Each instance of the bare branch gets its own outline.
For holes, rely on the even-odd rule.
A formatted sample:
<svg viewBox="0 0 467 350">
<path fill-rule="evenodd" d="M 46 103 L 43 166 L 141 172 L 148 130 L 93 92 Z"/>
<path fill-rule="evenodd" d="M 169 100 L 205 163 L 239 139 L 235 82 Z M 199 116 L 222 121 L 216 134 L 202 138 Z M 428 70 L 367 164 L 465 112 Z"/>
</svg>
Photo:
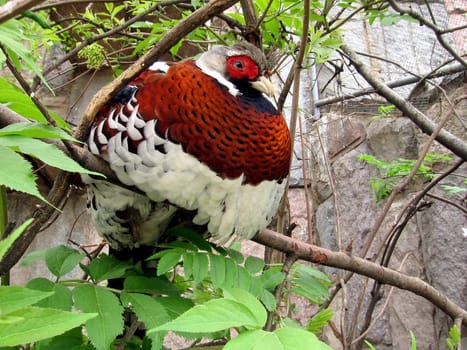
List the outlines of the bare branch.
<svg viewBox="0 0 467 350">
<path fill-rule="evenodd" d="M 424 17 L 419 13 L 415 11 L 410 8 L 405 7 L 399 4 L 394 0 L 388 0 L 391 7 L 396 11 L 403 15 L 407 14 L 416 19 L 422 24 L 430 28 L 435 34 L 440 44 L 460 63 L 465 67 L 467 67 L 467 62 L 448 44 L 443 36 L 444 31 L 435 24 L 430 22 Z"/>
<path fill-rule="evenodd" d="M 385 83 L 390 88 L 399 87 L 419 82 L 423 79 L 426 80 L 426 79 L 440 77 L 457 73 L 467 70 L 461 64 L 457 63 L 439 69 L 434 72 L 427 74 L 423 74 L 415 75 L 392 81 Z M 366 89 L 359 90 L 350 94 L 335 96 L 327 97 L 316 101 L 315 106 L 320 107 L 342 101 L 378 92 L 373 88 L 364 88 Z"/>
<path fill-rule="evenodd" d="M 35 0 L 10 0 L 0 7 L 0 24 L 10 19 L 15 17 L 25 11 L 29 9 L 38 4 L 38 1 Z"/>
<path fill-rule="evenodd" d="M 343 44 L 341 48 L 351 61 L 357 70 L 377 92 L 393 104 L 409 118 L 426 134 L 431 135 L 435 129 L 435 124 L 429 119 L 425 115 L 390 88 L 373 74 L 369 68 L 358 57 L 354 50 L 347 45 Z M 467 160 L 467 143 L 450 133 L 443 128 L 436 137 L 436 140 L 455 154 L 465 160 Z"/>
<path fill-rule="evenodd" d="M 417 277 L 408 276 L 389 268 L 383 267 L 377 264 L 364 259 L 341 252 L 335 252 L 288 237 L 269 230 L 263 230 L 252 239 L 256 242 L 268 246 L 286 253 L 294 254 L 304 260 L 315 263 L 347 270 L 366 276 L 386 284 L 410 291 L 427 299 L 454 319 L 460 317 L 467 323 L 467 312 L 430 285 Z"/>
</svg>

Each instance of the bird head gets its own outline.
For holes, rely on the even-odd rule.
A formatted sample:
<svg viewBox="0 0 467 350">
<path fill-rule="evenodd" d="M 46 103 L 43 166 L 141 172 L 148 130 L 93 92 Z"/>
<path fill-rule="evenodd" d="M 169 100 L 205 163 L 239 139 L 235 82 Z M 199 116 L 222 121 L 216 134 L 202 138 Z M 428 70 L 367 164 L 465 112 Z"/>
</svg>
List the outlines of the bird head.
<svg viewBox="0 0 467 350">
<path fill-rule="evenodd" d="M 230 47 L 217 45 L 199 57 L 195 64 L 205 73 L 216 79 L 219 83 L 227 87 L 230 93 L 236 96 L 240 94 L 249 94 L 254 93 L 259 94 L 264 93 L 272 98 L 274 94 L 274 89 L 273 85 L 269 79 L 269 72 L 267 69 L 266 59 L 262 51 L 252 44 L 246 42 L 242 42 Z"/>
</svg>

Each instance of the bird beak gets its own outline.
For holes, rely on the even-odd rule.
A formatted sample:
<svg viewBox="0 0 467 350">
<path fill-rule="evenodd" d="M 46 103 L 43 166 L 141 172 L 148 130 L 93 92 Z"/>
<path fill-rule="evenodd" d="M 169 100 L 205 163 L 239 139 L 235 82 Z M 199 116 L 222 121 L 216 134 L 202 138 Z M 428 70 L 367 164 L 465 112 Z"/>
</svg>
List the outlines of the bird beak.
<svg viewBox="0 0 467 350">
<path fill-rule="evenodd" d="M 271 81 L 267 78 L 263 76 L 260 76 L 257 81 L 252 81 L 251 83 L 252 87 L 266 94 L 271 97 L 274 97 L 274 87 Z"/>
</svg>

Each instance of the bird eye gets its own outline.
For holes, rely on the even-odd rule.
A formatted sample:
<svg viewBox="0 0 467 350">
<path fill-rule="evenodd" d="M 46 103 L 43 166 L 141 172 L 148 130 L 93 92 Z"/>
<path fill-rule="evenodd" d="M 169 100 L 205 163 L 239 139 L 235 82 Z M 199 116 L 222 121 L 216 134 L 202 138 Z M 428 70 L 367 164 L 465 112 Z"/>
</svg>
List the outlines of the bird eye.
<svg viewBox="0 0 467 350">
<path fill-rule="evenodd" d="M 238 60 L 233 63 L 233 67 L 240 71 L 243 70 L 244 66 L 242 62 Z"/>
</svg>

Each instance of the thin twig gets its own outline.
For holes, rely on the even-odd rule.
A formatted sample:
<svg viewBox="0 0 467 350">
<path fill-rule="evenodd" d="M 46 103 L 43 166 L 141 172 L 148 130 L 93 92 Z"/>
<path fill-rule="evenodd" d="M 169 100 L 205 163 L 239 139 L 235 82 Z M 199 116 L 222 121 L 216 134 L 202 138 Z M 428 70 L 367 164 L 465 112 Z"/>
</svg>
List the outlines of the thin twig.
<svg viewBox="0 0 467 350">
<path fill-rule="evenodd" d="M 467 214 L 467 208 L 460 205 L 446 198 L 436 195 L 432 193 L 427 193 L 426 195 L 430 197 L 438 200 L 448 204 L 455 207 L 460 210 Z"/>
<path fill-rule="evenodd" d="M 360 60 L 354 50 L 345 44 L 341 46 L 342 51 L 345 53 L 359 73 L 364 77 L 367 82 L 375 88 L 377 92 L 393 104 L 418 126 L 424 133 L 431 135 L 436 127 L 434 123 L 421 112 L 390 88 L 373 74 L 369 67 Z M 441 144 L 463 159 L 467 161 L 467 143 L 463 140 L 455 136 L 443 128 L 437 135 L 436 140 Z"/>
</svg>

